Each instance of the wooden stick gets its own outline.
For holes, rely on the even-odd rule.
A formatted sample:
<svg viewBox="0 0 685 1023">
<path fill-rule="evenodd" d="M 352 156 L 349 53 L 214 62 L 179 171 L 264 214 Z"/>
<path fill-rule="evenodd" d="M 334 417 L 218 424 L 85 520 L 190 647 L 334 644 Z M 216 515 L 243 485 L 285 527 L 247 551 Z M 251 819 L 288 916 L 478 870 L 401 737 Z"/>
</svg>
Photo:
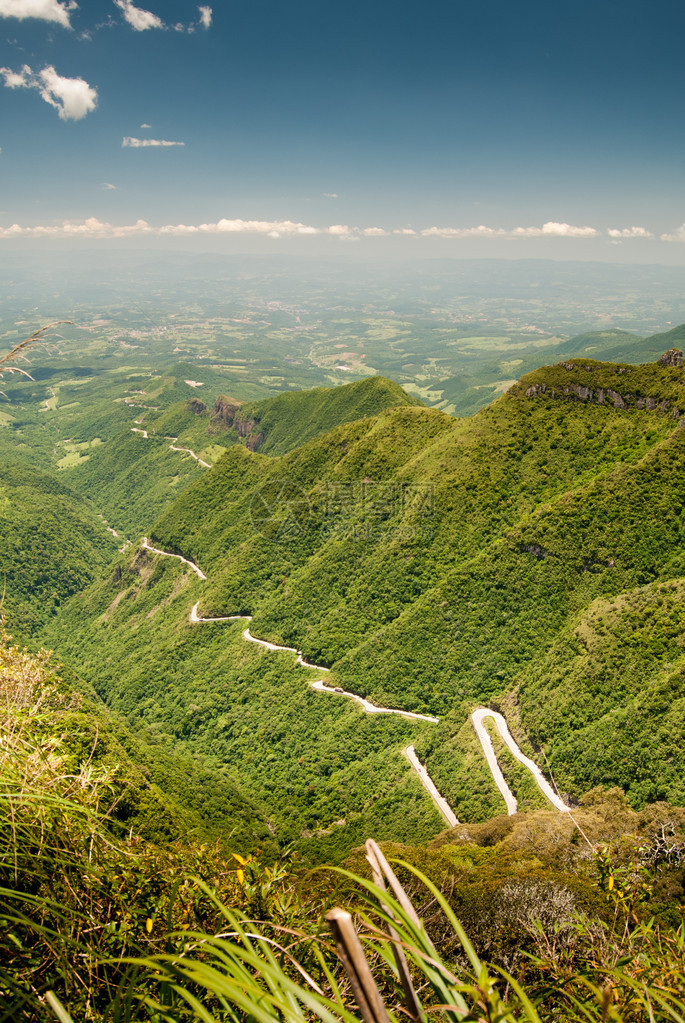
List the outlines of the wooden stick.
<svg viewBox="0 0 685 1023">
<path fill-rule="evenodd" d="M 401 905 L 407 905 L 409 915 L 418 923 L 418 917 L 412 905 L 400 883 L 376 842 L 370 838 L 366 843 L 367 858 L 372 870 L 374 884 L 383 892 L 387 891 L 384 874 L 388 877 L 395 895 L 401 894 L 403 898 L 397 898 Z M 421 1006 L 414 988 L 405 954 L 395 930 L 390 926 L 389 931 L 393 946 L 393 951 L 400 981 L 404 995 L 405 1008 L 412 1019 L 418 1022 L 422 1017 Z M 386 912 L 394 919 L 391 909 L 386 905 Z"/>
<path fill-rule="evenodd" d="M 390 1023 L 390 1019 L 360 942 L 350 914 L 339 908 L 335 908 L 326 913 L 326 918 L 335 939 L 338 953 L 350 983 L 357 1004 L 365 1023 Z"/>
</svg>

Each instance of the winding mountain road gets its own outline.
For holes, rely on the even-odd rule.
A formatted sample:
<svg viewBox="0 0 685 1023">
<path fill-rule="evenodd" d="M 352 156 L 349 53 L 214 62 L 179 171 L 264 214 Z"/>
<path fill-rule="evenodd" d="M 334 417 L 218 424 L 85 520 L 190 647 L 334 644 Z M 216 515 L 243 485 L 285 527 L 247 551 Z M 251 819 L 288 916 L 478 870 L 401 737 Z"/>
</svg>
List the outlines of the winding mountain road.
<svg viewBox="0 0 685 1023">
<path fill-rule="evenodd" d="M 454 828 L 460 823 L 446 800 L 442 797 L 423 764 L 418 760 L 413 743 L 402 751 L 418 775 L 419 779 L 433 801 L 441 815 L 450 828 Z"/>
<path fill-rule="evenodd" d="M 510 789 L 499 766 L 490 735 L 483 723 L 486 718 L 491 718 L 505 743 L 515 758 L 530 772 L 543 795 L 560 812 L 568 812 L 569 808 L 546 780 L 539 767 L 521 751 L 511 734 L 505 719 L 501 714 L 488 708 L 477 708 L 471 715 L 471 721 L 482 748 L 494 781 L 504 799 L 508 814 L 512 815 L 518 812 L 517 801 Z M 371 714 L 390 714 L 439 724 L 440 718 L 399 709 L 380 707 L 357 694 L 346 691 L 339 687 L 328 686 L 320 679 L 309 683 L 317 691 L 350 698 L 360 704 L 365 712 Z M 427 771 L 416 755 L 414 746 L 410 745 L 401 751 L 406 757 L 443 818 L 451 828 L 457 826 L 459 821 L 447 802 L 439 792 Z M 257 638 L 246 627 L 242 632 L 243 639 L 271 651 L 297 654 L 297 664 L 327 674 L 331 669 L 306 662 L 300 650 Z M 190 623 L 216 623 L 241 620 L 251 622 L 252 615 L 236 615 L 207 618 L 199 616 L 199 601 L 192 606 L 189 616 Z M 150 545 L 146 536 L 142 541 L 142 548 L 158 555 L 177 559 L 189 567 L 201 580 L 206 581 L 207 577 L 196 564 L 180 555 L 170 553 Z"/>
<path fill-rule="evenodd" d="M 164 439 L 172 442 L 169 446 L 169 450 L 188 454 L 202 466 L 208 469 L 213 466 L 202 459 L 190 448 L 176 446 L 177 437 L 165 436 Z M 143 439 L 150 439 L 148 432 L 143 428 L 132 427 L 131 431 L 142 435 Z"/>
<path fill-rule="evenodd" d="M 375 705 L 366 699 L 356 694 L 346 691 L 338 687 L 326 687 L 323 682 L 311 682 L 312 687 L 320 691 L 345 696 L 354 700 L 360 704 L 366 713 L 373 714 L 392 714 L 401 716 L 412 719 L 427 721 L 433 723 L 439 723 L 439 718 L 427 715 L 396 709 L 381 707 Z"/>
<path fill-rule="evenodd" d="M 505 718 L 499 713 L 486 708 L 479 708 L 472 713 L 471 718 L 474 728 L 479 739 L 495 782 L 506 803 L 508 815 L 517 813 L 517 802 L 507 784 L 499 767 L 490 736 L 482 721 L 490 717 L 494 722 L 501 737 L 515 758 L 529 770 L 540 790 L 552 805 L 561 812 L 568 812 L 569 808 L 549 784 L 536 764 L 523 754 L 511 735 Z"/>
<path fill-rule="evenodd" d="M 144 537 L 141 544 L 142 548 L 162 556 L 174 558 L 189 566 L 191 569 L 201 580 L 206 581 L 207 577 L 196 564 L 180 555 L 172 554 L 161 550 L 150 545 L 146 537 Z"/>
</svg>

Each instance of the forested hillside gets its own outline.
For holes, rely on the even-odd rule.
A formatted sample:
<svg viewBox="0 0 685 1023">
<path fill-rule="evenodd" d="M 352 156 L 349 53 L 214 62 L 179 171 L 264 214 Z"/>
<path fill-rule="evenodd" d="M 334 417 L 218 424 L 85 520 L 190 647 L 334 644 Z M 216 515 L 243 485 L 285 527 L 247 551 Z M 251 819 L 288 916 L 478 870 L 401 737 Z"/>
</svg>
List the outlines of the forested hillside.
<svg viewBox="0 0 685 1023">
<path fill-rule="evenodd" d="M 53 615 L 66 600 L 91 582 L 117 553 L 117 541 L 89 502 L 85 501 L 60 479 L 26 464 L 0 459 L 0 549 L 2 553 L 3 610 L 18 628 L 28 634 Z"/>
<path fill-rule="evenodd" d="M 597 784 L 622 785 L 636 806 L 656 797 L 682 802 L 683 755 L 677 727 L 670 743 L 652 743 L 651 734 L 679 718 L 677 684 L 654 676 L 654 695 L 642 679 L 641 697 L 652 709 L 647 716 L 633 713 L 631 688 L 616 683 L 622 667 L 616 657 L 603 665 L 597 734 L 604 740 L 601 754 L 581 754 L 564 723 L 563 684 L 556 685 L 554 700 L 536 697 L 550 659 L 578 629 L 594 603 L 679 576 L 684 554 L 680 512 L 685 500 L 680 412 L 685 406 L 682 367 L 672 360 L 643 366 L 572 361 L 534 372 L 471 420 L 456 420 L 438 411 L 410 405 L 386 409 L 375 417 L 338 426 L 279 457 L 235 445 L 177 499 L 151 530 L 157 547 L 195 560 L 209 579 L 201 584 L 177 564 L 152 565 L 149 554 L 130 554 L 125 567 L 68 608 L 50 639 L 89 675 L 104 698 L 189 749 L 250 773 L 254 787 L 273 809 L 282 835 L 334 830 L 336 849 L 342 849 L 365 817 L 339 762 L 325 749 L 338 725 L 323 725 L 320 714 L 351 721 L 349 736 L 336 748 L 350 751 L 362 786 L 407 776 L 398 751 L 411 740 L 460 820 L 484 820 L 502 806 L 467 718 L 473 707 L 493 701 L 503 706 L 523 748 L 550 763 L 564 791 L 573 799 Z M 382 705 L 441 717 L 439 725 L 368 720 L 346 702 L 308 692 L 306 673 L 284 654 L 258 654 L 244 644 L 239 623 L 195 625 L 187 620 L 194 603 L 205 618 L 252 614 L 254 634 L 302 650 L 307 660 L 333 668 L 329 683 Z M 290 757 L 317 748 L 312 765 L 331 762 L 300 805 L 299 785 L 288 794 L 288 821 L 279 773 Z M 539 806 L 536 790 L 511 766 L 505 771 L 523 806 Z M 625 766 L 622 729 L 611 732 L 610 713 L 631 719 L 631 770 Z M 275 685 L 292 693 L 277 712 L 263 685 L 272 672 Z M 426 799 L 422 823 L 405 813 L 406 836 L 433 826 Z M 386 760 L 374 762 L 372 731 L 380 729 Z M 242 749 L 240 735 L 259 735 L 257 748 Z M 385 811 L 381 815 L 391 831 L 400 823 Z M 138 653 L 143 635 L 151 662 Z M 111 669 L 100 654 L 111 649 Z"/>
<path fill-rule="evenodd" d="M 0 990 L 16 1018 L 42 1018 L 44 985 L 51 983 L 74 1010 L 101 1020 L 119 989 L 154 1000 L 161 959 L 149 960 L 150 978 L 122 974 L 117 955 L 160 956 L 195 932 L 201 944 L 239 908 L 279 931 L 305 933 L 333 899 L 354 900 L 357 881 L 309 869 L 330 860 L 364 872 L 358 848 L 371 835 L 429 874 L 486 957 L 508 966 L 560 1019 L 620 963 L 640 964 L 641 993 L 667 970 L 676 987 L 684 857 L 685 687 L 682 642 L 685 583 L 685 379 L 679 352 L 643 366 L 568 359 L 527 375 L 491 406 L 463 421 L 421 405 L 382 378 L 244 404 L 222 397 L 211 408 L 195 395 L 176 402 L 184 365 L 160 381 L 159 404 L 81 455 L 59 477 L 20 461 L 1 464 L 0 520 L 6 553 L 6 615 L 28 635 L 54 647 L 63 663 L 60 676 L 44 654 L 31 658 L 0 636 L 0 685 L 7 689 L 0 801 L 7 852 L 0 859 L 0 909 L 21 938 L 2 947 L 11 973 L 0 972 Z M 520 748 L 551 778 L 563 797 L 554 807 L 489 715 L 484 726 L 506 788 L 499 784 L 474 725 L 477 707 L 501 711 Z M 425 909 L 440 955 L 460 959 L 462 945 L 429 908 Z M 615 972 L 614 997 L 626 1020 L 642 1023 L 629 978 Z M 330 948 L 306 963 L 325 988 L 331 984 Z M 448 830 L 425 776 L 459 820 Z M 564 976 L 550 942 L 563 932 L 568 952 Z M 399 870 L 415 898 L 420 888 L 407 866 Z M 604 1003 L 593 994 L 585 1018 Z M 115 536 L 109 517 L 128 534 Z"/>
<path fill-rule="evenodd" d="M 237 444 L 275 454 L 290 450 L 337 425 L 370 417 L 389 407 L 422 404 L 390 381 L 377 377 L 336 388 L 321 388 L 284 394 L 264 401 L 244 403 L 220 395 L 210 408 L 197 397 L 169 403 L 169 397 L 186 384 L 175 379 L 179 372 L 190 372 L 191 367 L 181 367 L 167 379 L 159 393 L 147 386 L 153 400 L 167 407 L 142 408 L 127 430 L 89 452 L 89 456 L 69 472 L 70 485 L 93 500 L 121 531 L 137 535 L 148 528 L 186 486 L 203 475 L 203 470 L 218 460 L 227 447 Z"/>
</svg>

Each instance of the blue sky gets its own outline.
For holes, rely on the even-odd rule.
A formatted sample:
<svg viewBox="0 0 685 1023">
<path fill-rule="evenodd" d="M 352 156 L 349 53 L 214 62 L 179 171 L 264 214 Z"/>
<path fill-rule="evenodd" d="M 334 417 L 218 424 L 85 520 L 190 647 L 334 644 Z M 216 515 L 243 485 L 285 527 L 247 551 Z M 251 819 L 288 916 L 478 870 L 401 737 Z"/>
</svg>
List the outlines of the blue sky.
<svg viewBox="0 0 685 1023">
<path fill-rule="evenodd" d="M 21 239 L 47 245 L 53 238 L 135 240 L 145 244 L 246 246 L 265 251 L 333 251 L 352 241 L 360 254 L 509 256 L 685 262 L 683 6 L 680 2 L 537 2 L 464 4 L 434 0 L 419 5 L 381 0 L 330 2 L 254 0 L 202 5 L 176 0 L 135 4 L 128 0 L 0 0 L 2 43 L 0 87 L 0 251 Z"/>
</svg>

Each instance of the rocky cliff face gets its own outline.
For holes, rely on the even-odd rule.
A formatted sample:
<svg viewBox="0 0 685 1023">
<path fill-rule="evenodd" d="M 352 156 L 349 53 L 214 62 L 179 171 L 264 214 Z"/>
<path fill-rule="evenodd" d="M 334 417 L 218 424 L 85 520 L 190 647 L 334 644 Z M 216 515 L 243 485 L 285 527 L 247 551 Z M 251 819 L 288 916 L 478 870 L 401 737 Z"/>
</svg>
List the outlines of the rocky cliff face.
<svg viewBox="0 0 685 1023">
<path fill-rule="evenodd" d="M 617 366 L 611 368 L 612 375 L 616 378 L 616 387 L 607 386 L 607 365 L 564 362 L 551 369 L 556 372 L 550 373 L 550 382 L 533 383 L 525 389 L 525 396 L 531 398 L 544 396 L 548 398 L 573 400 L 592 404 L 612 406 L 621 410 L 635 409 L 655 412 L 668 415 L 679 420 L 685 413 L 685 385 L 682 389 L 682 401 L 673 398 L 673 381 L 668 389 L 669 397 L 657 393 L 645 394 L 643 367 Z M 657 365 L 666 368 L 681 368 L 683 363 L 683 352 L 672 348 L 658 359 Z M 566 383 L 560 378 L 559 369 L 574 377 Z M 586 376 L 587 382 L 578 382 L 579 373 Z"/>
<path fill-rule="evenodd" d="M 683 361 L 683 352 L 677 349 L 673 348 L 663 354 L 658 360 L 659 365 L 675 367 L 682 367 Z"/>
<path fill-rule="evenodd" d="M 241 410 L 242 403 L 238 400 L 219 395 L 212 409 L 210 417 L 210 430 L 227 430 L 234 429 L 245 443 L 249 450 L 256 451 L 263 441 L 264 435 L 256 429 L 257 421 L 253 418 L 246 416 Z"/>
</svg>

